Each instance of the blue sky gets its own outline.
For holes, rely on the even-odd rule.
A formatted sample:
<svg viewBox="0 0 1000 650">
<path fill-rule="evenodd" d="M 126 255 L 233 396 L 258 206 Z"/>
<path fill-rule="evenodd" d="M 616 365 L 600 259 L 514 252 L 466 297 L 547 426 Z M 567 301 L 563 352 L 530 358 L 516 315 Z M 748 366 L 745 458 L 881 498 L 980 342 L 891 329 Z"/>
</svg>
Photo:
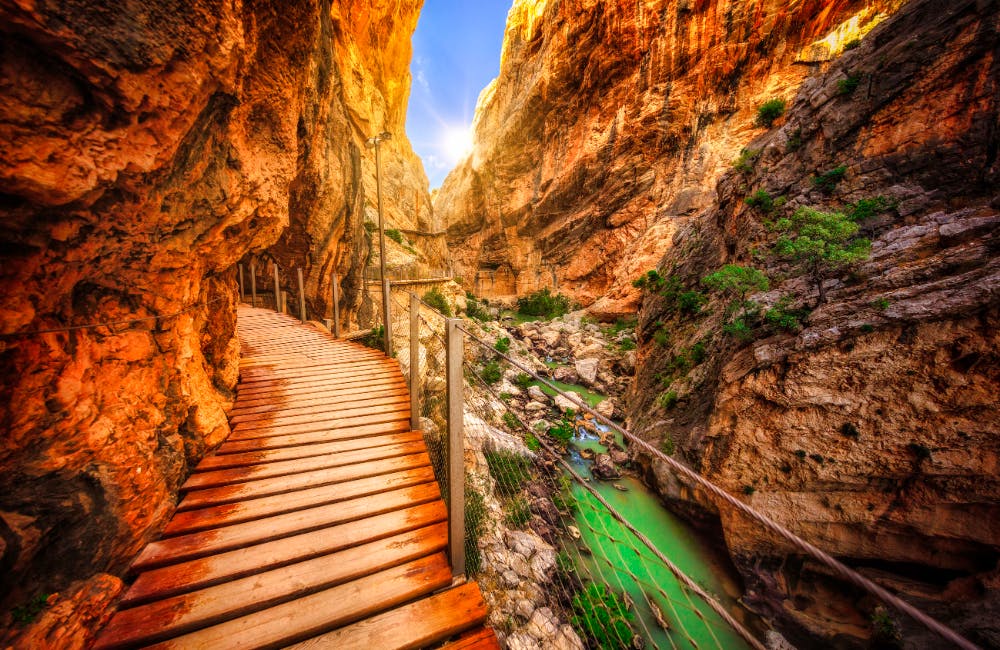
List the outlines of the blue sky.
<svg viewBox="0 0 1000 650">
<path fill-rule="evenodd" d="M 467 140 L 479 92 L 499 73 L 500 55 L 506 18 L 513 0 L 425 0 L 413 40 L 413 57 L 411 62 L 412 84 L 406 124 L 407 135 L 416 153 L 421 157 L 432 188 L 439 187 L 447 174 L 460 159 L 463 146 Z"/>
</svg>

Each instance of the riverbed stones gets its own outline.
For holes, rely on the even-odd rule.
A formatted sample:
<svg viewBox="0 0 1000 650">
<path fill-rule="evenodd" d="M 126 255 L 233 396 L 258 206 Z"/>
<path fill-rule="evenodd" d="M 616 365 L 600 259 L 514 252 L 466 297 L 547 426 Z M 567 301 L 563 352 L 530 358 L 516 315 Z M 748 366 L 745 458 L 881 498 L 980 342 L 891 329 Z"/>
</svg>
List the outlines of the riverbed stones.
<svg viewBox="0 0 1000 650">
<path fill-rule="evenodd" d="M 593 386 L 597 378 L 597 374 L 600 361 L 598 358 L 592 357 L 577 360 L 574 365 L 576 372 L 579 376 L 581 382 L 588 386 Z"/>
<path fill-rule="evenodd" d="M 542 403 L 546 402 L 548 398 L 540 387 L 536 385 L 532 385 L 528 387 L 528 394 L 531 399 Z"/>
<path fill-rule="evenodd" d="M 571 410 L 576 411 L 580 409 L 580 399 L 576 394 L 570 394 L 569 398 L 561 394 L 557 394 L 554 399 L 557 408 L 561 411 Z"/>
<path fill-rule="evenodd" d="M 615 410 L 615 403 L 611 398 L 600 401 L 594 408 L 595 411 L 605 417 L 609 418 L 613 417 Z"/>
<path fill-rule="evenodd" d="M 605 453 L 596 454 L 591 467 L 591 471 L 594 476 L 601 480 L 611 480 L 620 478 L 621 476 L 610 455 Z"/>
</svg>

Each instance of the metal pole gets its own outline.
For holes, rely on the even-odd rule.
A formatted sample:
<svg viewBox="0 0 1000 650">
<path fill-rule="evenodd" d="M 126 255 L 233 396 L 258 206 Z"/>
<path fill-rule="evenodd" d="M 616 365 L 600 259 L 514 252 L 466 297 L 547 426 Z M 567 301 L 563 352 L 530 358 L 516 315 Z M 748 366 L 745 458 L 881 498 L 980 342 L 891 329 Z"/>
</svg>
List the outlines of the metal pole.
<svg viewBox="0 0 1000 650">
<path fill-rule="evenodd" d="M 284 314 L 287 313 L 287 303 L 288 293 L 285 291 L 280 291 L 280 313 Z"/>
<path fill-rule="evenodd" d="M 392 342 L 390 297 L 390 283 L 388 279 L 383 278 L 382 283 L 383 312 L 384 348 L 386 356 L 393 357 Z"/>
<path fill-rule="evenodd" d="M 241 303 L 245 301 L 245 295 L 244 272 L 243 266 L 240 262 L 238 265 L 238 278 L 240 299 Z"/>
<path fill-rule="evenodd" d="M 279 276 L 279 268 L 277 264 L 273 262 L 273 267 L 275 291 L 275 310 L 279 313 L 283 311 L 281 307 L 281 296 Z"/>
<path fill-rule="evenodd" d="M 420 396 L 420 390 L 419 353 L 420 349 L 419 330 L 419 299 L 415 293 L 410 292 L 410 304 L 409 323 L 410 327 L 409 342 L 410 384 L 410 420 L 411 430 L 420 430 L 420 410 L 419 406 Z"/>
<path fill-rule="evenodd" d="M 257 295 L 256 288 L 256 271 L 255 264 L 251 264 L 251 304 L 254 307 L 256 307 L 256 299 Z"/>
<path fill-rule="evenodd" d="M 301 322 L 306 322 L 306 310 L 304 289 L 303 274 L 302 270 L 299 266 L 297 269 L 297 274 L 299 293 L 300 319 Z"/>
<path fill-rule="evenodd" d="M 333 330 L 335 338 L 340 338 L 340 295 L 338 274 L 334 271 L 333 278 L 333 315 L 334 317 Z"/>
<path fill-rule="evenodd" d="M 447 320 L 446 373 L 448 421 L 447 425 L 448 435 L 449 545 L 449 557 L 454 577 L 465 576 L 465 522 L 463 412 L 463 374 L 464 342 L 462 333 L 459 327 L 462 319 L 452 318 Z"/>
</svg>

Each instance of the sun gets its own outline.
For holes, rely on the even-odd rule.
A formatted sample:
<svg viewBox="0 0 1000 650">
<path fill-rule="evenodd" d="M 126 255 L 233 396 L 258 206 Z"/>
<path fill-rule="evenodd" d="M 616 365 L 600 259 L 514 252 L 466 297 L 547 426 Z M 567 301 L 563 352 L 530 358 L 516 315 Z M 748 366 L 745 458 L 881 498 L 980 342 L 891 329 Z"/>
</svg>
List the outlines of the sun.
<svg viewBox="0 0 1000 650">
<path fill-rule="evenodd" d="M 473 137 L 471 128 L 467 127 L 450 127 L 445 131 L 442 144 L 442 147 L 447 156 L 451 161 L 456 162 L 466 157 L 473 150 Z"/>
</svg>

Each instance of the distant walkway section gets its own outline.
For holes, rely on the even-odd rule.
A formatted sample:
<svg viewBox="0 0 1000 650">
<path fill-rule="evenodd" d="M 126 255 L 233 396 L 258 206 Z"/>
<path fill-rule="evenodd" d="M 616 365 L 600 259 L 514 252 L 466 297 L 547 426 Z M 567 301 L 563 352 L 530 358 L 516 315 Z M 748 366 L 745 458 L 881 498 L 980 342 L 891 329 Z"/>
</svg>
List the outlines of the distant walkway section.
<svg viewBox="0 0 1000 650">
<path fill-rule="evenodd" d="M 135 580 L 94 648 L 359 648 L 370 650 L 396 648 L 497 648 L 495 633 L 484 626 L 487 610 L 477 583 L 455 584 L 447 558 L 447 514 L 420 431 L 410 431 L 408 391 L 397 362 L 374 350 L 342 340 L 276 312 L 240 306 L 238 328 L 241 347 L 241 372 L 229 439 L 200 463 L 183 487 L 182 498 L 161 539 L 148 545 L 131 566 Z"/>
</svg>

